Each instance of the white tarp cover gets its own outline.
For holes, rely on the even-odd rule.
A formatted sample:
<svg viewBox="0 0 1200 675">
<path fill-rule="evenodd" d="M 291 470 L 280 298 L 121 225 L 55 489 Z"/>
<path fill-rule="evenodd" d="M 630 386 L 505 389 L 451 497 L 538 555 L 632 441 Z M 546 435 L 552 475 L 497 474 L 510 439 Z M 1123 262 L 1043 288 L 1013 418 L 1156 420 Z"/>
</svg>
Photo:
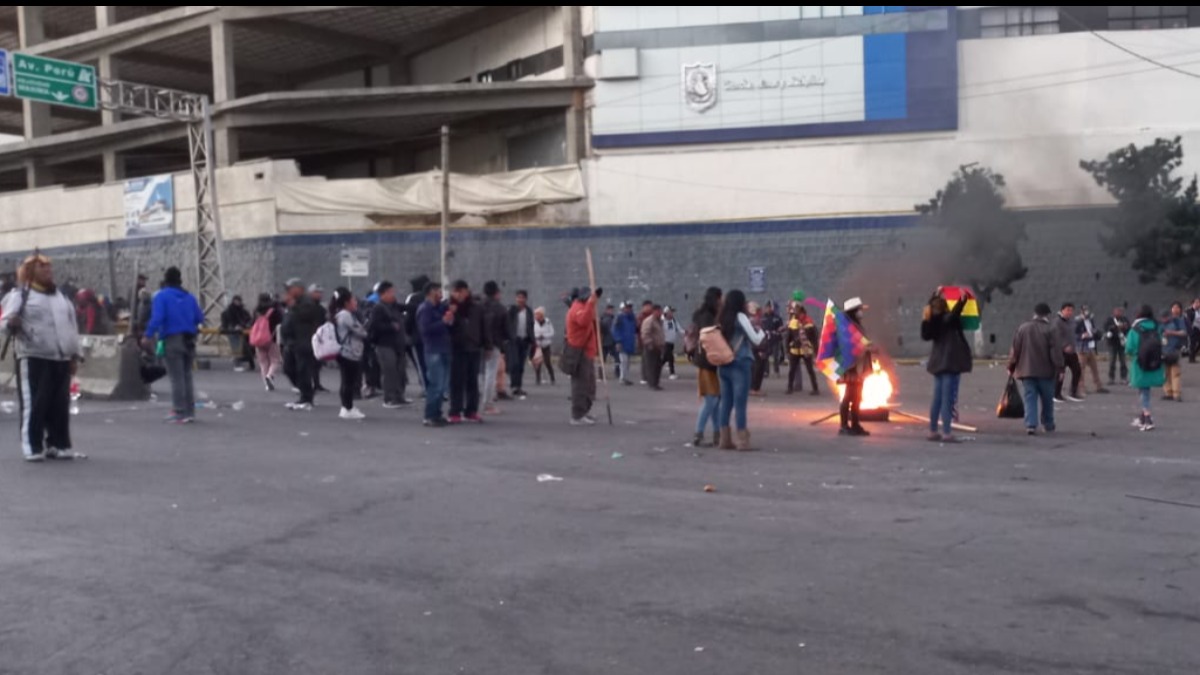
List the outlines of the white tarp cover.
<svg viewBox="0 0 1200 675">
<path fill-rule="evenodd" d="M 427 215 L 441 213 L 441 172 L 432 172 L 380 179 L 346 179 L 330 180 L 315 178 L 284 182 L 277 185 L 277 210 L 282 213 L 306 215 L 332 215 L 348 213 L 390 215 Z M 479 176 L 450 173 L 450 211 L 457 214 L 485 215 L 515 211 L 541 204 L 579 200 L 585 197 L 581 170 L 575 165 L 539 168 Z"/>
</svg>

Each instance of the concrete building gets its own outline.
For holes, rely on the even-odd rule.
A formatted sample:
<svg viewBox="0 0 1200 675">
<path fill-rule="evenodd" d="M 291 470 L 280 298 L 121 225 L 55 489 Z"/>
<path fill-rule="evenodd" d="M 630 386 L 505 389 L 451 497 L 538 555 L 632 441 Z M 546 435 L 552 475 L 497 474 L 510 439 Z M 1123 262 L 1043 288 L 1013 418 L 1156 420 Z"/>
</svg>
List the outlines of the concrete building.
<svg viewBox="0 0 1200 675">
<path fill-rule="evenodd" d="M 334 283 L 340 247 L 368 245 L 380 275 L 398 278 L 434 269 L 437 233 L 384 213 L 296 213 L 281 196 L 306 175 L 345 179 L 382 178 L 432 169 L 439 163 L 436 130 L 443 123 L 454 129 L 451 169 L 476 175 L 559 165 L 579 165 L 587 196 L 580 203 L 528 210 L 518 217 L 479 216 L 453 232 L 453 271 L 477 281 L 493 278 L 551 299 L 583 277 L 582 247 L 591 246 L 615 299 L 648 297 L 687 306 L 707 284 L 748 288 L 761 298 L 784 298 L 796 287 L 818 295 L 875 295 L 876 327 L 896 353 L 918 352 L 915 319 L 931 288 L 941 283 L 932 236 L 914 217 L 913 206 L 930 198 L 960 165 L 978 162 L 1006 175 L 1009 204 L 1022 211 L 1031 234 L 1024 251 L 1030 277 L 986 309 L 982 342 L 1003 348 L 1010 330 L 1038 300 L 1088 302 L 1098 306 L 1165 302 L 1175 291 L 1140 284 L 1124 262 L 1106 257 L 1097 241 L 1107 197 L 1077 165 L 1124 145 L 1181 135 L 1187 152 L 1199 147 L 1200 7 L 815 6 L 293 7 L 20 7 L 0 8 L 0 47 L 96 63 L 108 76 L 212 94 L 218 135 L 219 179 L 230 291 L 252 293 L 297 274 Z M 0 248 L 12 257 L 34 245 L 62 248 L 83 280 L 102 286 L 110 251 L 123 267 L 135 257 L 153 269 L 188 253 L 187 185 L 179 184 L 173 243 L 121 238 L 122 178 L 185 169 L 182 130 L 175 125 L 56 110 L 0 98 L 0 133 L 19 133 L 23 141 L 0 146 L 0 187 L 22 191 L 0 198 Z M 1200 169 L 1189 153 L 1185 172 Z"/>
</svg>

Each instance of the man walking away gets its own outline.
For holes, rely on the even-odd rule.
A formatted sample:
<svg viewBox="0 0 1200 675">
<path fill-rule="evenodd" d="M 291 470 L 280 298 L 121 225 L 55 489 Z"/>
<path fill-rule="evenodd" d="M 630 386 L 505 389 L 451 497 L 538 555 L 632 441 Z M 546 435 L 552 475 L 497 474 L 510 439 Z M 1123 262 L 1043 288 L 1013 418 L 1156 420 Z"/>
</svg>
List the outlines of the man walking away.
<svg viewBox="0 0 1200 675">
<path fill-rule="evenodd" d="M 514 396 L 524 397 L 528 395 L 523 388 L 523 379 L 527 363 L 532 353 L 534 345 L 534 312 L 528 305 L 528 293 L 524 290 L 518 290 L 515 297 L 515 305 L 509 309 L 508 332 L 511 339 L 508 360 L 508 369 Z"/>
<path fill-rule="evenodd" d="M 1120 364 L 1120 380 L 1123 384 L 1128 381 L 1129 377 L 1126 355 L 1126 337 L 1130 329 L 1129 321 L 1125 316 L 1125 310 L 1121 307 L 1116 307 L 1104 326 L 1105 334 L 1105 340 L 1108 347 L 1110 360 L 1109 367 L 1109 385 L 1116 385 L 1117 365 Z"/>
<path fill-rule="evenodd" d="M 1064 303 L 1060 313 L 1053 323 L 1058 333 L 1058 340 L 1064 354 L 1063 365 L 1058 373 L 1055 391 L 1055 401 L 1061 403 L 1070 402 L 1082 402 L 1079 389 L 1082 378 L 1082 370 L 1079 357 L 1075 347 L 1075 306 L 1071 303 Z M 1071 374 L 1071 384 L 1070 393 L 1064 398 L 1064 386 L 1068 369 Z"/>
<path fill-rule="evenodd" d="M 454 314 L 451 335 L 450 388 L 450 415 L 448 421 L 452 424 L 459 424 L 465 421 L 482 423 L 478 413 L 480 402 L 480 385 L 479 380 L 482 355 L 486 345 L 486 333 L 483 308 L 475 302 L 468 284 L 462 279 L 454 283 L 452 291 L 451 310 Z"/>
<path fill-rule="evenodd" d="M 405 380 L 405 364 L 406 344 L 405 317 L 396 297 L 396 289 L 390 281 L 382 281 L 377 287 L 379 300 L 373 309 L 369 322 L 368 340 L 373 346 L 378 359 L 381 373 L 381 382 L 384 393 L 383 407 L 387 409 L 396 409 L 412 403 L 404 398 Z"/>
<path fill-rule="evenodd" d="M 592 426 L 597 422 L 590 414 L 596 395 L 596 373 L 595 360 L 598 355 L 598 336 L 596 332 L 596 306 L 603 292 L 599 287 L 593 295 L 588 288 L 584 288 L 571 292 L 572 304 L 567 316 L 566 329 L 566 345 L 563 358 L 564 372 L 571 377 L 572 426 Z M 630 307 L 629 320 L 634 321 Z M 567 363 L 573 365 L 568 373 Z"/>
<path fill-rule="evenodd" d="M 315 374 L 319 366 L 312 348 L 312 337 L 325 320 L 325 312 L 305 290 L 300 279 L 293 279 L 288 282 L 287 296 L 290 307 L 281 329 L 281 334 L 285 347 L 285 359 L 290 359 L 293 365 L 294 373 L 293 383 L 299 390 L 299 398 L 297 402 L 286 404 L 289 409 L 297 411 L 312 411 L 315 393 Z"/>
<path fill-rule="evenodd" d="M 1084 379 L 1090 371 L 1095 387 L 1095 392 L 1099 394 L 1106 394 L 1111 393 L 1101 384 L 1098 362 L 1098 330 L 1093 313 L 1088 306 L 1083 306 L 1080 317 L 1076 327 L 1076 345 L 1084 372 Z"/>
<path fill-rule="evenodd" d="M 417 324 L 416 314 L 427 299 L 427 290 L 431 281 L 427 275 L 420 275 L 410 280 L 412 291 L 405 300 L 406 331 L 409 338 L 407 351 L 416 371 L 419 384 L 423 390 L 427 385 L 427 376 L 423 343 L 423 338 Z M 439 283 L 439 293 L 441 288 Z"/>
<path fill-rule="evenodd" d="M 1200 351 L 1200 298 L 1194 299 L 1191 307 L 1186 311 L 1184 316 L 1189 332 L 1189 342 L 1188 349 L 1189 363 L 1194 364 L 1197 362 L 1197 352 Z"/>
<path fill-rule="evenodd" d="M 451 352 L 451 328 L 455 317 L 449 306 L 443 302 L 441 284 L 428 283 L 424 300 L 416 314 L 416 322 L 424 352 L 422 359 L 426 366 L 427 381 L 425 401 L 424 426 L 438 428 L 446 426 L 448 421 L 442 415 L 443 400 L 448 383 Z"/>
<path fill-rule="evenodd" d="M 660 384 L 662 373 L 662 363 L 666 342 L 662 318 L 663 314 L 663 309 L 661 305 L 653 305 L 652 314 L 642 323 L 641 332 L 641 339 L 643 347 L 643 358 L 646 364 L 647 383 L 653 391 L 662 391 Z"/>
<path fill-rule="evenodd" d="M 182 275 L 178 268 L 172 267 L 165 272 L 164 289 L 154 297 L 151 318 L 145 334 L 147 346 L 160 339 L 165 342 L 164 350 L 167 369 L 172 389 L 172 413 L 166 421 L 177 424 L 189 424 L 195 422 L 195 398 L 193 376 L 198 328 L 206 320 L 195 297 L 182 288 Z"/>
<path fill-rule="evenodd" d="M 501 300 L 500 286 L 494 281 L 488 281 L 484 287 L 484 301 L 482 309 L 484 328 L 484 346 L 483 357 L 484 383 L 482 388 L 483 404 L 486 413 L 492 415 L 500 413 L 496 405 L 498 398 L 498 383 L 502 361 L 502 356 L 509 344 L 509 315 Z M 518 395 L 514 384 L 514 396 Z"/>
<path fill-rule="evenodd" d="M 1139 391 L 1141 409 L 1139 417 L 1132 422 L 1140 431 L 1152 431 L 1155 427 L 1151 411 L 1152 390 L 1166 382 L 1162 336 L 1151 307 L 1143 306 L 1128 336 L 1127 352 L 1133 359 L 1131 386 Z"/>
<path fill-rule="evenodd" d="M 1042 303 L 1036 306 L 1034 318 L 1020 326 L 1015 334 L 1008 364 L 1008 372 L 1023 383 L 1026 416 L 1025 423 L 1028 435 L 1037 435 L 1039 401 L 1042 407 L 1041 421 L 1046 433 L 1053 433 L 1056 428 L 1054 414 L 1054 390 L 1056 381 L 1063 369 L 1066 355 L 1061 343 L 1061 331 L 1050 323 L 1051 310 L 1048 304 Z"/>
<path fill-rule="evenodd" d="M 18 287 L 3 296 L 0 322 L 8 336 L 16 341 L 16 368 L 20 417 L 21 447 L 25 461 L 37 463 L 47 459 L 73 459 L 70 432 L 70 387 L 81 353 L 76 315 L 73 304 L 56 288 L 51 260 L 46 256 L 34 254 L 23 261 L 18 273 Z"/>
<path fill-rule="evenodd" d="M 683 330 L 675 316 L 674 308 L 665 307 L 663 317 L 663 326 L 665 337 L 665 346 L 663 354 L 663 359 L 670 374 L 670 380 L 677 380 L 676 369 L 676 361 L 677 345 L 681 343 L 683 335 Z"/>
<path fill-rule="evenodd" d="M 1170 314 L 1163 326 L 1163 335 L 1166 339 L 1163 351 L 1163 358 L 1165 374 L 1164 395 L 1164 400 L 1182 402 L 1183 398 L 1182 387 L 1182 352 L 1189 338 L 1189 330 L 1188 325 L 1183 317 L 1184 311 L 1181 303 L 1176 302 L 1172 305 Z"/>
</svg>

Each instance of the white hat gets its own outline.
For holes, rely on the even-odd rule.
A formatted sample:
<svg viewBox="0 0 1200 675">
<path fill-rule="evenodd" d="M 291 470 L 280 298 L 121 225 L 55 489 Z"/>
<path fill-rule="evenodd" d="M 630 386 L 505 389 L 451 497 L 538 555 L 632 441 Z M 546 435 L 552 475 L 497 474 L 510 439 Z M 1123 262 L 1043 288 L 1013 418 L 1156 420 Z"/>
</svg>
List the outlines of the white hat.
<svg viewBox="0 0 1200 675">
<path fill-rule="evenodd" d="M 859 309 L 868 309 L 860 297 L 855 297 L 845 301 L 843 309 L 846 313 Z"/>
</svg>

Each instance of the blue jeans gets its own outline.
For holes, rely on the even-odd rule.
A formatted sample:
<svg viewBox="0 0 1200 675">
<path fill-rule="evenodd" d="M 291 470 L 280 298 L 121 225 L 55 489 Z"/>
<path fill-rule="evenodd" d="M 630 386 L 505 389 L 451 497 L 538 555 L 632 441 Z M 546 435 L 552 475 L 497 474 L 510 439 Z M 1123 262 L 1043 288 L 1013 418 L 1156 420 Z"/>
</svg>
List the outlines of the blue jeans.
<svg viewBox="0 0 1200 675">
<path fill-rule="evenodd" d="M 1141 407 L 1143 411 L 1148 413 L 1151 409 L 1151 389 L 1146 388 L 1139 389 Z"/>
<path fill-rule="evenodd" d="M 1042 424 L 1047 432 L 1055 431 L 1054 408 L 1054 397 L 1057 381 L 1053 378 L 1030 378 L 1021 380 L 1024 389 L 1025 421 L 1027 429 L 1038 429 L 1038 404 L 1040 400 L 1042 406 L 1041 417 Z"/>
<path fill-rule="evenodd" d="M 956 373 L 945 373 L 934 376 L 934 389 L 930 415 L 930 431 L 935 434 L 938 430 L 938 421 L 940 416 L 943 426 L 943 433 L 947 435 L 952 434 L 953 411 L 957 401 L 961 375 Z"/>
<path fill-rule="evenodd" d="M 705 396 L 702 400 L 698 418 L 696 433 L 702 435 L 707 424 L 711 420 L 714 432 L 718 431 L 719 427 L 717 413 L 720 402 L 720 396 Z"/>
<path fill-rule="evenodd" d="M 747 429 L 747 411 L 751 371 L 753 363 L 752 359 L 739 358 L 729 365 L 719 367 L 718 372 L 721 383 L 719 418 L 719 427 L 722 429 L 730 427 L 731 415 L 736 409 L 736 429 L 740 431 Z"/>
<path fill-rule="evenodd" d="M 425 375 L 427 379 L 427 384 L 425 392 L 425 420 L 435 420 L 443 417 L 442 412 L 443 399 L 448 386 L 449 368 L 449 354 L 425 353 Z"/>
</svg>

